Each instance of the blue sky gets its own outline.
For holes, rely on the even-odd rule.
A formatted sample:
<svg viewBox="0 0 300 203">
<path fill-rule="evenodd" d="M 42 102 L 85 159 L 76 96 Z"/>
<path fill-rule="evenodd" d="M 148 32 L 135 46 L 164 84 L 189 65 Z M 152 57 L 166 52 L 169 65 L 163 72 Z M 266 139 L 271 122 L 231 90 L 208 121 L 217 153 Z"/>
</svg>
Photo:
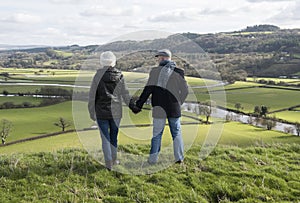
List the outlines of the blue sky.
<svg viewBox="0 0 300 203">
<path fill-rule="evenodd" d="M 284 28 L 300 28 L 300 0 L 232 0 L 228 1 L 216 0 L 203 1 L 189 0 L 166 0 L 162 1 L 152 0 L 114 0 L 110 1 L 96 0 L 18 0 L 9 1 L 4 0 L 0 0 L 0 44 L 31 45 L 66 45 L 77 44 L 81 45 L 96 44 L 103 44 L 121 35 L 133 32 L 148 30 L 155 30 L 176 33 L 186 32 L 207 33 L 214 33 L 222 31 L 230 31 L 242 29 L 249 25 L 264 24 L 274 24 Z"/>
</svg>

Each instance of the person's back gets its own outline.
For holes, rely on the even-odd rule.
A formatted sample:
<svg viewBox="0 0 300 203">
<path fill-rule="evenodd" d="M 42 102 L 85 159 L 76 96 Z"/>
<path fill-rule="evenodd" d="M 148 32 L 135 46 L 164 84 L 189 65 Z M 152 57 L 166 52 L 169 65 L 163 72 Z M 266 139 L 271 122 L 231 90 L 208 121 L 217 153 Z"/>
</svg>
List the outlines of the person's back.
<svg viewBox="0 0 300 203">
<path fill-rule="evenodd" d="M 127 88 L 122 74 L 119 70 L 115 68 L 116 63 L 116 59 L 115 55 L 111 52 L 103 52 L 100 57 L 100 62 L 103 68 L 98 70 L 93 79 L 90 90 L 89 97 L 88 109 L 92 120 L 96 121 L 99 127 L 102 143 L 102 149 L 104 154 L 105 164 L 110 171 L 113 165 L 118 163 L 117 156 L 117 141 L 119 127 L 122 115 L 122 98 L 126 104 L 133 107 L 133 102 L 131 101 L 131 97 Z"/>
<path fill-rule="evenodd" d="M 181 132 L 181 126 L 180 122 L 181 112 L 181 105 L 185 100 L 188 94 L 188 89 L 186 81 L 184 78 L 184 71 L 176 67 L 176 63 L 171 60 L 171 52 L 166 49 L 160 51 L 154 56 L 158 58 L 159 66 L 151 70 L 147 84 L 139 98 L 136 102 L 136 105 L 140 110 L 151 94 L 152 96 L 151 101 L 153 109 L 153 136 L 151 140 L 151 147 L 148 161 L 151 165 L 157 163 L 159 154 L 161 147 L 161 140 L 167 117 L 170 130 L 172 135 L 175 161 L 177 163 L 182 163 L 184 158 L 184 147 Z"/>
<path fill-rule="evenodd" d="M 181 117 L 181 105 L 184 101 L 188 93 L 187 90 L 187 86 L 186 82 L 184 78 L 184 70 L 180 69 L 176 67 L 174 62 L 174 68 L 172 72 L 167 79 L 164 85 L 160 85 L 160 75 L 164 67 L 164 63 L 157 67 L 152 69 L 150 74 L 149 81 L 147 85 L 153 87 L 151 101 L 153 108 L 153 117 L 159 118 L 174 117 Z M 165 63 L 167 62 L 169 61 L 165 61 Z"/>
<path fill-rule="evenodd" d="M 124 100 L 128 105 L 130 98 L 128 95 L 128 91 L 124 84 L 122 72 L 114 67 L 108 67 L 103 69 L 98 70 L 95 77 L 101 77 L 97 87 L 95 101 L 95 107 L 96 115 L 98 119 L 103 119 L 122 118 L 122 95 L 124 95 Z"/>
</svg>

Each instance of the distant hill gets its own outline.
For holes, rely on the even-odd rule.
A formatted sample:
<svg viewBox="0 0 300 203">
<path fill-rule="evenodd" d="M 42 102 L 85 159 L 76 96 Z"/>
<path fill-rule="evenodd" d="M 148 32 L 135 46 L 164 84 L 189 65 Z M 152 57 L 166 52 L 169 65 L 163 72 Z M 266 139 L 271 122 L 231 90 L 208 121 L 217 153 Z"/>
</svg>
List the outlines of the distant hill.
<svg viewBox="0 0 300 203">
<path fill-rule="evenodd" d="M 21 50 L 30 49 L 39 48 L 46 47 L 48 46 L 40 45 L 12 45 L 4 44 L 0 44 L 0 51 L 15 50 Z"/>
<path fill-rule="evenodd" d="M 129 40 L 125 41 L 117 41 L 102 45 L 79 46 L 75 45 L 60 47 L 18 46 L 0 45 L 0 50 L 11 50 L 18 49 L 12 52 L 0 51 L 0 66 L 5 67 L 42 68 L 79 69 L 86 59 L 94 52 L 101 52 L 109 50 L 115 52 L 119 57 L 131 53 L 131 57 L 122 57 L 118 63 L 120 68 L 128 71 L 132 70 L 143 71 L 156 64 L 155 60 L 150 60 L 153 55 L 153 51 L 164 48 L 169 48 L 176 55 L 190 55 L 195 58 L 195 53 L 209 56 L 215 64 L 221 75 L 243 75 L 240 79 L 246 77 L 244 75 L 266 77 L 278 77 L 283 75 L 292 77 L 299 74 L 300 70 L 300 29 L 281 29 L 274 25 L 254 25 L 238 31 L 210 34 L 186 33 L 172 35 L 166 38 L 160 39 L 140 41 Z M 191 59 L 184 61 L 186 57 L 183 61 L 178 58 L 178 62 L 187 70 L 187 74 L 197 76 L 191 67 L 197 65 Z M 214 77 L 208 72 L 202 64 L 200 64 L 204 74 L 208 73 L 210 79 Z M 97 68 L 98 60 L 92 65 Z"/>
</svg>

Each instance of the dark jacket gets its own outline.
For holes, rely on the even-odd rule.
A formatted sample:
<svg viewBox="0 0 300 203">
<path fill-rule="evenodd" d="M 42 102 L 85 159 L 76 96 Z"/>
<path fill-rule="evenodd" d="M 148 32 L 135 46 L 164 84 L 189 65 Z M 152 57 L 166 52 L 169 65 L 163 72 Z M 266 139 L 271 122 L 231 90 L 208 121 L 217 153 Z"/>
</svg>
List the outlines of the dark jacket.
<svg viewBox="0 0 300 203">
<path fill-rule="evenodd" d="M 160 66 L 152 69 L 147 83 L 142 93 L 136 103 L 136 107 L 142 108 L 143 104 L 147 101 L 148 97 L 152 94 L 151 102 L 153 109 L 153 117 L 158 118 L 175 117 L 173 118 L 181 117 L 181 105 L 185 100 L 188 94 L 188 88 L 187 83 L 184 77 L 184 70 L 177 68 L 175 63 L 171 61 L 164 61 L 160 63 Z M 169 72 L 166 85 L 164 87 L 159 81 L 161 77 L 161 73 L 164 68 L 169 68 L 172 67 Z M 170 67 L 167 66 L 170 65 Z"/>
<path fill-rule="evenodd" d="M 92 82 L 89 95 L 89 100 L 88 107 L 91 119 L 95 120 L 96 118 L 99 119 L 108 120 L 106 119 L 121 118 L 122 116 L 122 98 L 127 105 L 131 105 L 131 99 L 122 74 L 119 70 L 113 67 L 104 67 L 103 69 L 99 69 L 95 75 Z"/>
</svg>

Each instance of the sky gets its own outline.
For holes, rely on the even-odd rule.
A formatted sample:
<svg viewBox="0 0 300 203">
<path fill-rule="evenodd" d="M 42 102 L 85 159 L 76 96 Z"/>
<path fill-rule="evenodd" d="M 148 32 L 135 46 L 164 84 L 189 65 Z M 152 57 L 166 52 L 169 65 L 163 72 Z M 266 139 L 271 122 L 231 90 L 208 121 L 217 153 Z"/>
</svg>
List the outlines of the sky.
<svg viewBox="0 0 300 203">
<path fill-rule="evenodd" d="M 23 45 L 49 45 L 53 46 L 70 45 L 76 44 L 81 45 L 104 44 L 120 36 L 140 31 L 151 30 L 162 32 L 174 33 L 193 32 L 201 34 L 240 30 L 249 26 L 261 24 L 273 24 L 283 28 L 300 28 L 300 0 L 233 0 L 227 1 L 223 0 L 208 0 L 206 1 L 192 0 L 109 0 L 23 0 L 0 0 L 0 44 Z"/>
</svg>

